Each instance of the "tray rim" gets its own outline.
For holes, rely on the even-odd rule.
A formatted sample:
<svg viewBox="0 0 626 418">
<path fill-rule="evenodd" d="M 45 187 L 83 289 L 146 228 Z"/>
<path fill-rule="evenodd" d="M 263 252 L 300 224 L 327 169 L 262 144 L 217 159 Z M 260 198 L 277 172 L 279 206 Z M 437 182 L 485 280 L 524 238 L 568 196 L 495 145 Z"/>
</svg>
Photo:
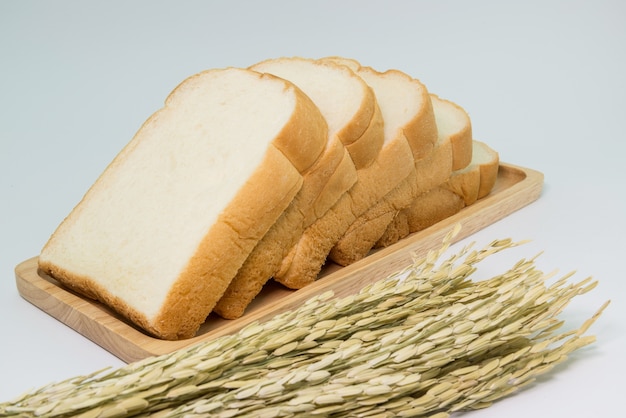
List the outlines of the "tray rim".
<svg viewBox="0 0 626 418">
<path fill-rule="evenodd" d="M 326 274 L 314 283 L 300 290 L 292 291 L 279 302 L 265 305 L 237 320 L 221 320 L 228 325 L 217 326 L 200 335 L 186 340 L 172 341 L 161 340 L 147 335 L 97 302 L 85 298 L 55 283 L 53 279 L 37 271 L 37 255 L 18 264 L 15 268 L 16 285 L 19 293 L 24 299 L 92 341 L 122 360 L 130 362 L 156 355 L 166 354 L 184 347 L 234 332 L 251 322 L 264 320 L 278 313 L 296 306 L 308 298 L 330 289 L 334 290 L 337 297 L 357 292 L 364 285 L 386 276 L 407 266 L 414 255 L 419 255 L 437 244 L 457 224 L 462 224 L 462 229 L 452 242 L 457 242 L 494 223 L 538 199 L 543 191 L 544 173 L 531 169 L 501 162 L 497 179 L 513 181 L 508 187 L 498 190 L 455 214 L 422 231 L 412 234 L 394 245 L 375 251 L 364 259 Z M 491 216 L 488 222 L 481 215 L 488 211 Z"/>
</svg>

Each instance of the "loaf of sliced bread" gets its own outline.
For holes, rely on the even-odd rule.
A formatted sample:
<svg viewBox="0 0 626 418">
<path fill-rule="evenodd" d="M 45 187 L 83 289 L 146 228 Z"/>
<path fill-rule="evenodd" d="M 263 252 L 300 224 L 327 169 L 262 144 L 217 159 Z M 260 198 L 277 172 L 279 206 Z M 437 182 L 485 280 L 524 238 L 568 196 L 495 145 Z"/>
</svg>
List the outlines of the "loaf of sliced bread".
<svg viewBox="0 0 626 418">
<path fill-rule="evenodd" d="M 63 284 L 89 297 L 98 299 L 152 335 L 171 340 L 192 337 L 203 323 L 252 249 L 281 215 L 301 188 L 304 173 L 315 165 L 326 147 L 328 138 L 326 121 L 312 101 L 294 85 L 276 77 L 247 70 L 228 68 L 205 71 L 183 81 L 167 98 L 164 106 L 145 122 L 134 137 L 114 159 L 46 243 L 39 257 L 39 268 Z"/>
<path fill-rule="evenodd" d="M 381 148 L 383 139 L 383 124 L 374 94 L 363 80 L 346 67 L 320 61 L 295 57 L 267 60 L 250 67 L 254 71 L 272 74 L 288 80 L 296 85 L 314 101 L 328 122 L 329 130 L 327 147 L 322 157 L 304 176 L 303 186 L 290 205 L 250 254 L 213 310 L 224 318 L 233 319 L 242 316 L 246 308 L 259 293 L 267 281 L 273 277 L 280 267 L 282 261 L 306 228 L 325 213 L 357 181 L 356 168 L 370 165 Z"/>
<path fill-rule="evenodd" d="M 384 246 L 392 244 L 400 239 L 405 238 L 408 234 L 420 231 L 459 212 L 464 208 L 487 196 L 493 189 L 497 179 L 499 167 L 499 154 L 485 143 L 474 140 L 472 144 L 472 161 L 467 167 L 454 171 L 449 180 L 415 199 L 409 207 L 399 212 L 386 234 L 395 238 L 387 237 L 387 241 L 381 241 L 378 246 Z"/>
<path fill-rule="evenodd" d="M 355 262 L 365 257 L 383 236 L 398 212 L 407 207 L 420 195 L 438 186 L 447 180 L 455 168 L 455 163 L 467 165 L 471 159 L 472 132 L 470 119 L 468 115 L 460 106 L 431 94 L 430 98 L 438 131 L 438 138 L 436 144 L 426 156 L 415 161 L 415 169 L 402 183 L 356 220 L 333 248 L 328 256 L 336 263 L 345 266 Z"/>
<path fill-rule="evenodd" d="M 338 203 L 324 216 L 307 228 L 299 241 L 284 260 L 280 272 L 274 277 L 277 281 L 290 288 L 300 288 L 316 279 L 331 250 L 354 221 L 378 201 L 402 183 L 414 169 L 416 156 L 426 153 L 437 139 L 436 126 L 430 101 L 426 88 L 418 81 L 397 70 L 391 70 L 381 73 L 369 68 L 360 67 L 355 61 L 344 61 L 335 59 L 329 61 L 341 63 L 351 67 L 374 91 L 384 122 L 384 145 L 375 162 L 370 166 L 357 171 L 358 181 Z"/>
<path fill-rule="evenodd" d="M 164 105 L 143 124 L 50 237 L 39 255 L 39 269 L 66 287 L 102 303 L 150 335 L 171 340 L 193 337 L 212 311 L 226 318 L 239 318 L 270 278 L 294 290 L 313 283 L 329 258 L 345 266 L 367 255 L 373 247 L 387 246 L 456 213 L 492 192 L 498 175 L 499 155 L 484 143 L 472 140 L 470 117 L 460 106 L 429 93 L 424 85 L 399 70 L 379 72 L 352 59 L 329 57 L 317 60 L 296 57 L 265 60 L 246 69 L 227 68 L 204 71 L 186 79 L 169 94 Z"/>
</svg>

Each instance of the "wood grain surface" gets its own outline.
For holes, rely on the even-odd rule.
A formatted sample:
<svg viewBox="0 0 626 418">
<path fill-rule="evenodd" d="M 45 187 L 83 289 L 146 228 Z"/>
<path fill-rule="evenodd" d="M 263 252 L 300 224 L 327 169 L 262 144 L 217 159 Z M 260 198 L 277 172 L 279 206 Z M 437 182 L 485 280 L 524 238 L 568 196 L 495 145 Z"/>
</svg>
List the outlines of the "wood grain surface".
<svg viewBox="0 0 626 418">
<path fill-rule="evenodd" d="M 543 187 L 543 174 L 535 170 L 503 163 L 500 167 L 497 181 L 491 194 L 458 213 L 422 231 L 415 233 L 393 245 L 373 252 L 364 259 L 346 267 L 331 264 L 326 266 L 315 283 L 297 291 L 289 290 L 270 282 L 248 309 L 244 316 L 235 320 L 224 320 L 211 314 L 194 338 L 178 341 L 165 341 L 147 335 L 99 303 L 83 297 L 61 286 L 52 278 L 37 270 L 37 256 L 24 261 L 15 267 L 16 283 L 20 295 L 29 302 L 88 338 L 124 361 L 131 362 L 150 356 L 169 353 L 186 346 L 236 332 L 244 326 L 254 321 L 262 321 L 286 310 L 293 309 L 314 295 L 331 290 L 338 296 L 353 294 L 367 284 L 386 277 L 409 266 L 414 258 L 439 245 L 446 234 L 457 224 L 461 225 L 461 232 L 453 238 L 456 242 L 501 219 L 539 198 Z"/>
</svg>

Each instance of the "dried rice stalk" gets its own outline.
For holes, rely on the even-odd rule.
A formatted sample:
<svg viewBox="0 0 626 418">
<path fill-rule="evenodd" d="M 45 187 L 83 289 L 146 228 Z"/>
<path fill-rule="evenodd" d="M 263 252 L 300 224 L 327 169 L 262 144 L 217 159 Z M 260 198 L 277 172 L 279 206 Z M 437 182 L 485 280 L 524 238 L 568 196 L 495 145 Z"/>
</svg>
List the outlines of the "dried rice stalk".
<svg viewBox="0 0 626 418">
<path fill-rule="evenodd" d="M 546 282 L 550 277 L 537 270 L 533 259 L 521 261 L 504 273 L 488 280 L 474 281 L 470 279 L 478 263 L 496 252 L 518 245 L 510 240 L 497 240 L 478 252 L 468 247 L 446 260 L 440 261 L 456 229 L 447 237 L 439 250 L 433 251 L 406 270 L 369 286 L 349 298 L 334 298 L 330 292 L 313 298 L 296 310 L 283 313 L 264 323 L 250 325 L 234 335 L 223 337 L 166 355 L 143 360 L 112 371 L 106 371 L 46 386 L 8 403 L 0 404 L 0 415 L 64 417 L 166 416 L 170 417 L 229 416 L 428 416 L 445 417 L 458 410 L 484 407 L 518 389 L 566 358 L 573 351 L 593 342 L 593 337 L 583 335 L 600 314 L 605 305 L 578 330 L 555 334 L 563 323 L 556 318 L 573 297 L 589 292 L 597 283 L 587 279 L 573 285 L 567 283 L 568 275 L 548 287 Z"/>
</svg>

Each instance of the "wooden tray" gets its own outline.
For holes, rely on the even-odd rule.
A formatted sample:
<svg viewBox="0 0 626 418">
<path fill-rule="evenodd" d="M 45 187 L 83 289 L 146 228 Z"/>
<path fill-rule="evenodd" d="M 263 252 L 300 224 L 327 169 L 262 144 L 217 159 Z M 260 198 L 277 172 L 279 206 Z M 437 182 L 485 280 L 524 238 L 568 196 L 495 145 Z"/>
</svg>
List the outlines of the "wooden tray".
<svg viewBox="0 0 626 418">
<path fill-rule="evenodd" d="M 368 257 L 347 267 L 332 265 L 326 266 L 316 282 L 298 291 L 289 290 L 270 282 L 249 308 L 242 318 L 235 320 L 224 320 L 213 315 L 209 317 L 195 338 L 179 341 L 164 341 L 147 335 L 99 303 L 82 297 L 70 291 L 37 269 L 37 256 L 22 262 L 15 269 L 17 289 L 23 298 L 104 348 L 124 361 L 131 362 L 153 355 L 165 354 L 197 342 L 209 340 L 222 335 L 233 333 L 252 321 L 261 321 L 281 312 L 295 307 L 314 295 L 332 289 L 338 297 L 354 293 L 370 282 L 383 278 L 408 266 L 415 254 L 421 255 L 440 244 L 443 238 L 455 224 L 460 223 L 462 228 L 455 241 L 462 239 L 499 220 L 539 198 L 543 185 L 543 173 L 509 164 L 501 164 L 497 181 L 491 194 L 453 216 L 442 221 L 425 230 L 416 233 L 389 247 L 372 252 Z"/>
</svg>

